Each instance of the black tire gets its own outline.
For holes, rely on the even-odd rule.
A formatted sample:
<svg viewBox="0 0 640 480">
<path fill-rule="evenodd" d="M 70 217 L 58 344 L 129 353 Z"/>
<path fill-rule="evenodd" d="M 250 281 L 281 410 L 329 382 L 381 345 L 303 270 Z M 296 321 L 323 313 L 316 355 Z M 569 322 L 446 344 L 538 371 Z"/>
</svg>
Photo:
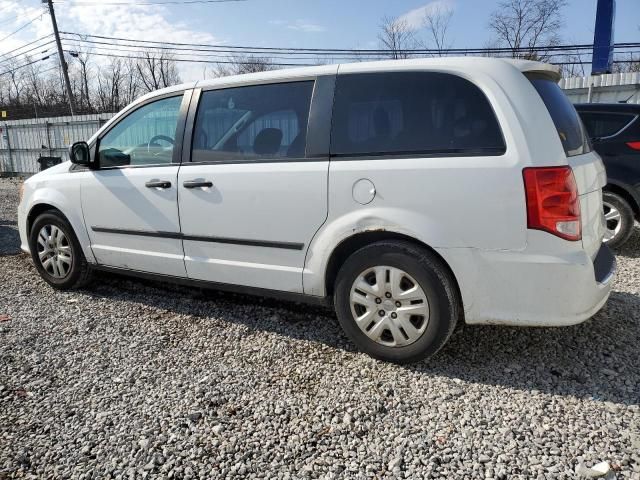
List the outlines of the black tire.
<svg viewBox="0 0 640 480">
<path fill-rule="evenodd" d="M 449 270 L 436 255 L 425 249 L 405 241 L 380 241 L 366 246 L 356 251 L 347 259 L 338 272 L 334 292 L 334 300 L 337 316 L 344 331 L 360 350 L 377 359 L 400 364 L 407 364 L 431 357 L 446 343 L 454 330 L 460 313 L 460 302 L 455 280 Z M 357 324 L 352 313 L 350 297 L 351 288 L 357 277 L 370 268 L 376 266 L 387 266 L 400 269 L 415 279 L 426 295 L 429 311 L 429 317 L 425 328 L 420 337 L 411 344 L 400 346 L 387 346 L 373 340 L 363 332 Z"/>
<path fill-rule="evenodd" d="M 619 229 L 612 238 L 607 241 L 607 245 L 611 248 L 616 249 L 624 245 L 632 235 L 634 227 L 634 213 L 631 207 L 624 198 L 614 193 L 605 191 L 603 194 L 603 201 L 605 208 L 605 214 L 607 213 L 609 206 L 614 208 L 620 213 L 619 222 Z M 607 221 L 607 228 L 611 228 L 613 225 L 613 221 Z"/>
<path fill-rule="evenodd" d="M 81 247 L 71 225 L 61 213 L 55 210 L 51 210 L 43 213 L 37 217 L 33 223 L 29 236 L 29 246 L 33 262 L 40 275 L 48 284 L 57 289 L 62 290 L 66 290 L 82 288 L 90 283 L 92 271 L 84 255 Z M 71 265 L 64 278 L 57 278 L 44 268 L 40 260 L 38 252 L 38 236 L 43 227 L 50 225 L 54 226 L 61 230 L 67 239 L 70 249 Z"/>
</svg>

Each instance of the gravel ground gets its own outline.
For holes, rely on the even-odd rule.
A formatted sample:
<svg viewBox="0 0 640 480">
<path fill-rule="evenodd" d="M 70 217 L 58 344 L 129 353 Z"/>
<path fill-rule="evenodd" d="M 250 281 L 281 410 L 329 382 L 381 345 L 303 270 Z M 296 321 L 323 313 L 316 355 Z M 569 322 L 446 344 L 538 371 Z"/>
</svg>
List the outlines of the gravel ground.
<svg viewBox="0 0 640 480">
<path fill-rule="evenodd" d="M 576 478 L 583 467 L 610 461 L 609 478 L 640 478 L 640 230 L 619 258 L 619 277 L 607 308 L 580 326 L 555 329 L 521 329 L 502 327 L 459 327 L 448 345 L 431 362 L 404 367 L 378 362 L 356 351 L 342 333 L 333 314 L 325 309 L 100 275 L 91 290 L 69 293 L 55 292 L 40 280 L 26 255 L 18 255 L 15 225 L 17 183 L 0 180 L 0 277 L 0 478 L 452 478 Z"/>
</svg>

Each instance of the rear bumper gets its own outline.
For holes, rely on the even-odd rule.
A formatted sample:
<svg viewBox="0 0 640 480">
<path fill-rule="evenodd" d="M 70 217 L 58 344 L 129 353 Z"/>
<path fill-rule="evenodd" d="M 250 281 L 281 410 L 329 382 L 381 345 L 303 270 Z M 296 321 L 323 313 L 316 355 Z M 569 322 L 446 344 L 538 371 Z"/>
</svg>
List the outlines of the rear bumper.
<svg viewBox="0 0 640 480">
<path fill-rule="evenodd" d="M 593 261 L 583 250 L 552 255 L 538 253 L 497 251 L 493 252 L 479 251 L 469 251 L 466 261 L 454 260 L 449 263 L 458 279 L 465 279 L 460 285 L 464 306 L 466 324 L 494 324 L 520 326 L 539 326 L 544 327 L 572 325 L 585 321 L 601 309 L 609 297 L 616 270 L 615 258 L 607 246 L 603 245 Z M 444 253 L 445 260 L 450 261 Z"/>
</svg>

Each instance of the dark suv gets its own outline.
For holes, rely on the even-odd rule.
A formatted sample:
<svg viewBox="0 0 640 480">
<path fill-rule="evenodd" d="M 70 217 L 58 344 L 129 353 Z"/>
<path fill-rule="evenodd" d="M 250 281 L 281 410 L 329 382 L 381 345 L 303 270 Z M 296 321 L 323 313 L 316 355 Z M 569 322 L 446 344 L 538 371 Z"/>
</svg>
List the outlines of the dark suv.
<svg viewBox="0 0 640 480">
<path fill-rule="evenodd" d="M 603 192 L 603 200 L 607 229 L 605 233 L 605 239 L 611 247 L 619 247 L 627 241 L 633 232 L 634 220 L 640 220 L 640 105 L 617 103 L 615 104 L 579 104 L 575 105 L 591 138 L 594 148 L 601 157 L 606 167 L 608 182 Z"/>
</svg>

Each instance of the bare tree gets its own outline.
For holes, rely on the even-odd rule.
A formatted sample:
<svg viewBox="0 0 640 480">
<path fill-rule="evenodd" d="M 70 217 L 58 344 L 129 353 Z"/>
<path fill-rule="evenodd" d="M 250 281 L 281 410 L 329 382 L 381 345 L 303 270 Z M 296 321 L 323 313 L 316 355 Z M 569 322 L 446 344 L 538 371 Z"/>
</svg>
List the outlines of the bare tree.
<svg viewBox="0 0 640 480">
<path fill-rule="evenodd" d="M 137 72 L 137 65 L 135 59 L 127 59 L 122 62 L 123 75 L 123 79 L 121 87 L 121 96 L 123 105 L 127 105 L 135 100 L 141 94 L 141 87 Z"/>
<path fill-rule="evenodd" d="M 276 68 L 270 58 L 251 55 L 246 56 L 240 55 L 236 55 L 231 57 L 230 58 L 229 63 L 219 63 L 214 71 L 215 75 L 219 77 L 242 74 L 260 72 L 272 70 Z"/>
<path fill-rule="evenodd" d="M 173 56 L 165 51 L 158 52 L 145 52 L 142 59 L 138 60 L 136 65 L 142 89 L 148 92 L 180 83 L 180 79 L 176 63 Z"/>
<path fill-rule="evenodd" d="M 511 56 L 515 58 L 540 59 L 546 58 L 548 52 L 540 51 L 535 47 L 559 44 L 560 40 L 559 32 L 563 25 L 561 13 L 562 8 L 566 6 L 566 0 L 503 0 L 499 4 L 497 9 L 490 16 L 489 26 L 496 36 L 497 43 L 511 49 Z"/>
<path fill-rule="evenodd" d="M 79 52 L 77 57 L 78 67 L 78 79 L 80 90 L 80 95 L 75 94 L 74 98 L 79 99 L 78 103 L 78 107 L 85 110 L 90 111 L 92 110 L 91 99 L 91 94 L 89 85 L 91 81 L 90 53 L 86 52 Z"/>
<path fill-rule="evenodd" d="M 18 62 L 14 59 L 8 59 L 4 64 L 5 72 L 4 76 L 6 77 L 8 86 L 8 97 L 9 103 L 19 105 L 22 99 L 22 93 L 25 87 L 24 82 L 24 76 L 22 71 L 19 67 Z"/>
<path fill-rule="evenodd" d="M 623 62 L 613 63 L 612 69 L 613 73 L 621 73 L 640 72 L 640 55 L 634 54 L 632 51 L 625 56 L 619 59 L 625 61 Z"/>
<path fill-rule="evenodd" d="M 39 62 L 35 62 L 27 65 L 22 72 L 24 82 L 26 89 L 26 97 L 27 102 L 37 105 L 44 105 L 45 85 L 44 87 L 45 80 L 40 73 L 41 69 Z M 26 61 L 30 63 L 31 59 L 27 56 Z"/>
<path fill-rule="evenodd" d="M 442 56 L 444 50 L 450 48 L 451 46 L 447 39 L 447 33 L 453 14 L 453 10 L 447 6 L 443 6 L 440 4 L 436 4 L 433 8 L 428 9 L 424 16 L 423 23 L 425 29 L 427 30 L 429 38 L 426 45 L 429 45 L 432 39 L 433 44 L 438 51 L 438 56 Z"/>
<path fill-rule="evenodd" d="M 378 36 L 382 49 L 389 51 L 387 56 L 393 59 L 401 59 L 408 58 L 409 54 L 407 51 L 413 49 L 418 48 L 419 43 L 413 31 L 405 20 L 398 18 L 388 17 L 384 17 L 380 26 L 381 30 Z"/>
<path fill-rule="evenodd" d="M 583 62 L 583 58 L 580 51 L 577 50 L 573 53 L 568 53 L 559 57 L 561 64 L 557 66 L 559 66 L 561 75 L 564 77 L 569 77 L 584 76 L 586 72 L 585 71 L 585 65 L 581 62 Z"/>
<path fill-rule="evenodd" d="M 123 61 L 119 58 L 113 58 L 106 67 L 101 67 L 97 76 L 96 99 L 99 110 L 108 112 L 120 110 L 124 106 L 120 96 L 120 90 L 123 79 Z"/>
</svg>

